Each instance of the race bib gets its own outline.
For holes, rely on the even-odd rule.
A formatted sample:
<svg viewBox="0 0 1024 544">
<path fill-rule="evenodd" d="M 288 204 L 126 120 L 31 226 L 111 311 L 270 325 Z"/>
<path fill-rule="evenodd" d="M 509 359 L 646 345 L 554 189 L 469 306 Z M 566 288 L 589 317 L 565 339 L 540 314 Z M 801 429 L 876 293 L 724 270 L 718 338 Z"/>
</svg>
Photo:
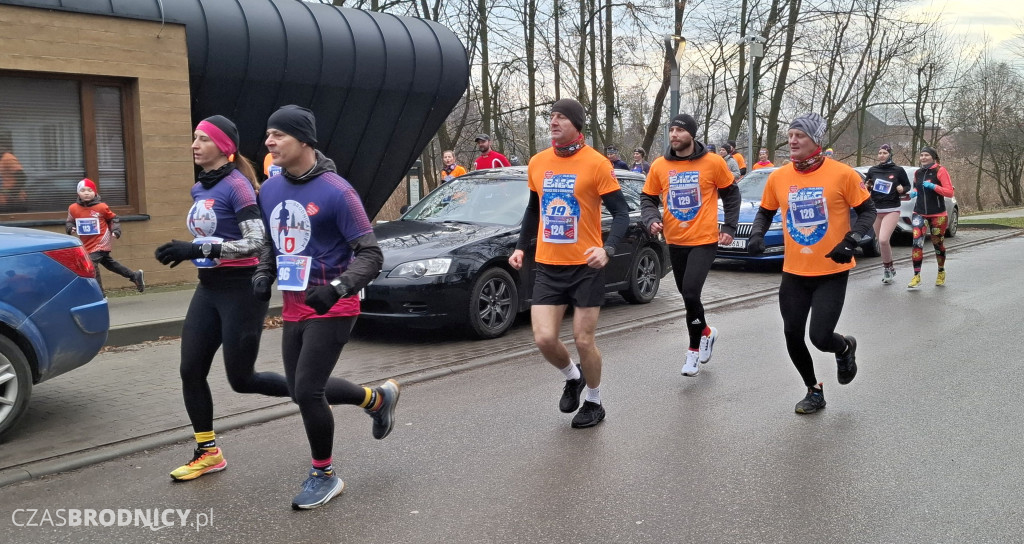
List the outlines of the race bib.
<svg viewBox="0 0 1024 544">
<path fill-rule="evenodd" d="M 572 215 L 546 215 L 544 218 L 543 240 L 550 243 L 575 243 L 577 240 L 577 217 Z"/>
<path fill-rule="evenodd" d="M 75 218 L 77 235 L 96 235 L 100 234 L 100 226 L 99 219 L 95 217 L 88 218 Z"/>
<path fill-rule="evenodd" d="M 890 180 L 876 178 L 874 181 L 873 190 L 883 194 L 888 194 L 891 190 L 894 183 Z"/>
<path fill-rule="evenodd" d="M 670 176 L 669 187 L 667 197 L 667 206 L 670 213 L 678 220 L 684 222 L 693 220 L 697 215 L 701 206 L 701 194 L 698 171 L 685 171 Z"/>
<path fill-rule="evenodd" d="M 796 200 L 791 200 L 789 204 L 792 221 L 794 226 L 798 228 L 807 228 L 827 223 L 828 219 L 827 209 L 824 197 L 815 197 Z"/>
<path fill-rule="evenodd" d="M 277 175 L 281 174 L 282 170 L 282 167 L 277 165 L 272 165 L 268 167 L 268 179 Z"/>
<path fill-rule="evenodd" d="M 215 267 L 220 263 L 220 259 L 201 258 L 191 260 L 197 268 L 210 268 Z M 204 243 L 222 243 L 224 239 L 217 237 L 199 237 L 193 240 L 194 244 L 200 245 Z"/>
<path fill-rule="evenodd" d="M 280 255 L 276 257 L 277 271 L 277 285 L 279 290 L 286 291 L 304 291 L 308 285 L 311 257 L 307 256 L 293 255 Z"/>
</svg>

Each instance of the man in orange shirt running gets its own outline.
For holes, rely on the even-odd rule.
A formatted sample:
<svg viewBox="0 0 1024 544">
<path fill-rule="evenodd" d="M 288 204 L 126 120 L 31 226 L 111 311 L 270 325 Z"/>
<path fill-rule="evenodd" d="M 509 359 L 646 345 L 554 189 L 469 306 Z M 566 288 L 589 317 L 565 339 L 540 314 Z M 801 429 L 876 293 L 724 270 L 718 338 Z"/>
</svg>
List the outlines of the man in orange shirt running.
<svg viewBox="0 0 1024 544">
<path fill-rule="evenodd" d="M 532 156 L 528 166 L 530 197 L 516 249 L 508 260 L 512 267 L 520 269 L 532 238 L 536 236 L 536 269 L 531 316 L 535 341 L 545 359 L 562 372 L 566 380 L 559 406 L 563 414 L 579 410 L 572 420 L 572 428 L 594 427 L 604 419 L 605 412 L 600 395 L 602 360 L 595 343 L 595 330 L 605 291 L 604 269 L 627 230 L 629 221 L 628 206 L 608 159 L 585 143 L 582 128 L 585 123 L 585 111 L 580 103 L 571 99 L 561 99 L 552 105 L 550 123 L 552 146 Z M 581 365 L 574 364 L 566 347 L 559 339 L 560 324 L 569 303 L 574 305 L 573 334 Z M 608 238 L 602 242 L 601 213 L 602 202 L 613 218 Z M 579 409 L 580 397 L 585 387 L 587 391 L 584 405 Z"/>
<path fill-rule="evenodd" d="M 844 303 L 849 271 L 855 266 L 854 251 L 862 238 L 872 232 L 876 211 L 869 194 L 862 185 L 860 175 L 848 166 L 825 156 L 820 146 L 826 130 L 825 120 L 817 113 L 798 116 L 790 125 L 788 139 L 792 162 L 769 174 L 747 248 L 751 256 L 764 252 L 764 235 L 777 211 L 781 206 L 784 226 L 784 256 L 783 273 L 778 295 L 788 353 L 807 387 L 806 397 L 795 405 L 796 414 L 809 414 L 825 407 L 823 384 L 816 379 L 812 358 L 804 339 L 810 313 L 809 336 L 812 344 L 821 351 L 835 353 L 839 384 L 850 384 L 857 372 L 855 357 L 857 345 L 854 337 L 838 335 L 835 331 Z M 856 221 L 851 227 L 849 211 L 851 207 L 858 213 Z"/>
<path fill-rule="evenodd" d="M 653 236 L 662 231 L 667 242 L 676 285 L 684 300 L 689 341 L 689 348 L 681 373 L 685 376 L 696 376 L 700 369 L 699 363 L 706 363 L 711 359 L 713 346 L 718 334 L 717 328 L 707 326 L 701 298 L 702 289 L 715 258 L 719 244 L 730 244 L 736 231 L 741 201 L 733 174 L 722 157 L 708 151 L 703 142 L 696 140 L 697 122 L 691 115 L 681 114 L 673 119 L 669 129 L 670 146 L 663 157 L 657 158 L 651 166 L 641 197 L 642 218 L 645 226 Z M 723 202 L 724 222 L 720 229 L 718 225 L 717 203 L 720 196 Z M 664 214 L 657 210 L 664 201 Z"/>
</svg>

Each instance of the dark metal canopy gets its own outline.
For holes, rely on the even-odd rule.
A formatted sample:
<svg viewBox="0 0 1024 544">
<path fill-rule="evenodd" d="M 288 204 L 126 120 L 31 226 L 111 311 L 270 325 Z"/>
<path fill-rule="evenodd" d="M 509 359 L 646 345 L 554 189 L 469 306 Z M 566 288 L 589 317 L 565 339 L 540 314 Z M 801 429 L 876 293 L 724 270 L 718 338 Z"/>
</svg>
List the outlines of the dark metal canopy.
<svg viewBox="0 0 1024 544">
<path fill-rule="evenodd" d="M 465 48 L 450 30 L 432 21 L 291 0 L 0 0 L 4 4 L 184 24 L 186 28 L 192 102 L 192 126 L 209 115 L 220 114 L 231 118 L 239 127 L 242 154 L 260 160 L 267 117 L 281 105 L 296 104 L 310 108 L 317 117 L 318 147 L 337 164 L 339 172 L 360 192 L 370 218 L 378 212 L 466 90 L 469 66 Z"/>
</svg>

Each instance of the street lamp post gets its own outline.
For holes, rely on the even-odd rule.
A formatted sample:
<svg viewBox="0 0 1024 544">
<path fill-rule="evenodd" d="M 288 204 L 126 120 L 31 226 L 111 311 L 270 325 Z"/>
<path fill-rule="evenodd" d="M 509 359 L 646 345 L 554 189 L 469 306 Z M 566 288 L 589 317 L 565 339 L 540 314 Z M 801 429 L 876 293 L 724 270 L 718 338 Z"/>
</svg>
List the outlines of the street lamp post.
<svg viewBox="0 0 1024 544">
<path fill-rule="evenodd" d="M 752 166 L 755 162 L 756 155 L 753 150 L 753 141 L 755 129 L 754 86 L 754 81 L 753 66 L 755 58 L 760 58 L 764 56 L 764 38 L 757 35 L 749 35 L 741 37 L 741 43 L 748 44 L 748 118 L 747 122 L 748 134 L 748 153 L 747 164 Z"/>
<path fill-rule="evenodd" d="M 679 67 L 681 63 L 686 44 L 686 38 L 676 35 L 665 35 L 665 42 L 666 51 L 670 59 L 671 66 L 670 83 L 670 111 L 669 120 L 666 125 L 664 138 L 665 142 L 665 148 L 667 149 L 669 142 L 668 129 L 671 124 L 671 119 L 675 117 L 679 112 L 679 85 L 680 71 Z"/>
</svg>

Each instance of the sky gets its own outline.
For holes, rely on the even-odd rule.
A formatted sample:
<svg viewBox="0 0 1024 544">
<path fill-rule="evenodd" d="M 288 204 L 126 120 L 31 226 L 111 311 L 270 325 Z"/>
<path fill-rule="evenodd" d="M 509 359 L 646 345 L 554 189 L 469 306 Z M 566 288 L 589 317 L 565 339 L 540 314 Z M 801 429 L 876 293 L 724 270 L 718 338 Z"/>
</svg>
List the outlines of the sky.
<svg viewBox="0 0 1024 544">
<path fill-rule="evenodd" d="M 992 43 L 994 56 L 1000 59 L 1012 60 L 1021 58 L 1013 54 L 1010 48 L 1010 42 L 1024 32 L 1024 3 L 1019 0 L 919 0 L 916 6 L 924 12 L 942 11 L 952 33 L 959 34 L 972 43 L 980 43 L 986 33 Z"/>
</svg>

